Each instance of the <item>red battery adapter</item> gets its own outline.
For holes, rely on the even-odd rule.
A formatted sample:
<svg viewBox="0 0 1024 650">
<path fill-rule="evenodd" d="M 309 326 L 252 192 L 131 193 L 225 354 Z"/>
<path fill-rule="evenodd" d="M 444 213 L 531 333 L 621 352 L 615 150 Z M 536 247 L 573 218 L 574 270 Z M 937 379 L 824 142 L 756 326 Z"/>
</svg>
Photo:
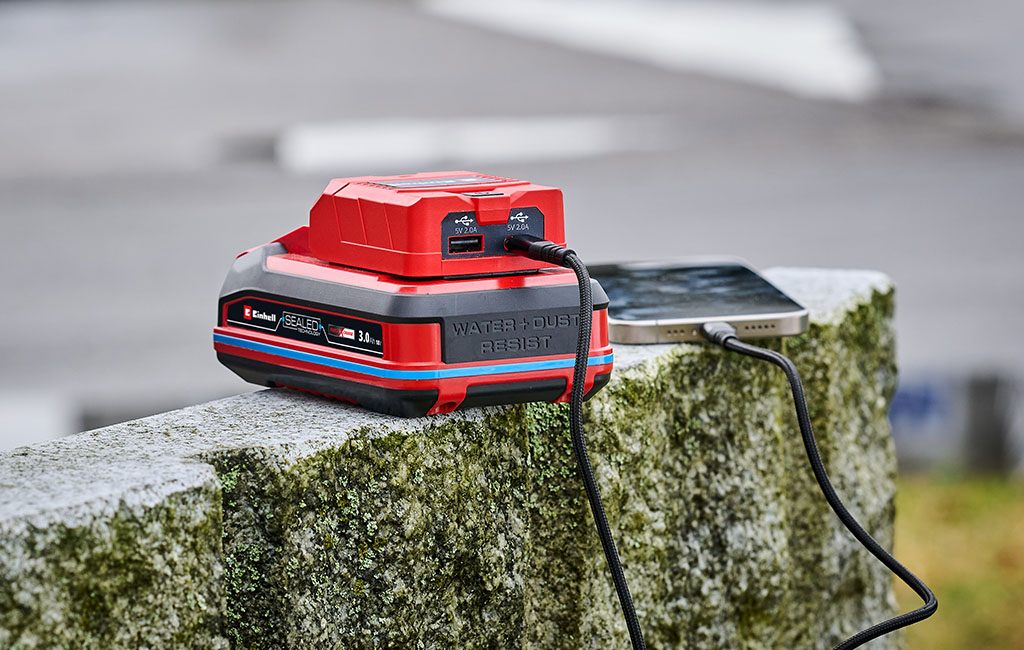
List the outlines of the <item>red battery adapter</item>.
<svg viewBox="0 0 1024 650">
<path fill-rule="evenodd" d="M 269 243 L 242 253 L 235 261 L 221 289 L 214 345 L 219 360 L 243 379 L 260 385 L 289 387 L 353 402 L 372 410 L 402 416 L 419 416 L 478 406 L 535 401 L 569 401 L 579 325 L 580 301 L 575 272 L 507 250 L 506 241 L 511 235 L 565 245 L 561 190 L 528 182 L 461 171 L 396 176 L 333 179 L 310 212 L 310 223 Z M 607 297 L 596 281 L 590 281 L 594 304 L 585 391 L 587 398 L 609 381 L 613 356 L 608 340 Z"/>
</svg>

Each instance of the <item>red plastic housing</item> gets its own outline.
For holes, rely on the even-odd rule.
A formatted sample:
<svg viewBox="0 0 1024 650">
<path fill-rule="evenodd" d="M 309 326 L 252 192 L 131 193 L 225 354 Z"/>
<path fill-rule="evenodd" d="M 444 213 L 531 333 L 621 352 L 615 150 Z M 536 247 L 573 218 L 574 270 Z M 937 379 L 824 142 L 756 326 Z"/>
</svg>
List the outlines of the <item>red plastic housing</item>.
<svg viewBox="0 0 1024 650">
<path fill-rule="evenodd" d="M 323 261 L 405 277 L 434 277 L 518 272 L 544 268 L 546 264 L 504 252 L 500 245 L 505 236 L 529 226 L 525 233 L 565 245 L 562 190 L 528 182 L 465 171 L 449 171 L 396 176 L 367 176 L 332 180 L 310 212 L 309 246 L 314 256 Z M 452 240 L 464 235 L 469 247 L 480 245 L 481 251 L 453 252 Z M 454 219 L 465 225 L 452 229 Z"/>
</svg>

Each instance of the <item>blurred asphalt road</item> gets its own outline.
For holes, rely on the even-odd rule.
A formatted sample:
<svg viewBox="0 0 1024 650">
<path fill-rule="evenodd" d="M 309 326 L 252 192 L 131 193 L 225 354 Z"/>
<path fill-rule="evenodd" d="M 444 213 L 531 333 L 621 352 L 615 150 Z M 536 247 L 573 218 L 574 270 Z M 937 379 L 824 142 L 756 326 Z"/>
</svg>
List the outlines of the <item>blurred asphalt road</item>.
<svg viewBox="0 0 1024 650">
<path fill-rule="evenodd" d="M 301 225 L 329 176 L 287 174 L 274 163 L 271 144 L 281 130 L 297 122 L 347 119 L 573 115 L 660 116 L 669 146 L 657 152 L 614 153 L 569 161 L 474 164 L 480 171 L 523 178 L 564 188 L 570 242 L 590 261 L 714 254 L 740 255 L 761 267 L 780 265 L 874 268 L 890 273 L 898 287 L 900 360 L 907 370 L 927 373 L 996 370 L 1020 375 L 1024 353 L 1012 326 L 1024 319 L 1024 85 L 1019 70 L 1021 6 L 988 0 L 983 29 L 961 21 L 967 5 L 945 0 L 904 6 L 847 4 L 887 80 L 881 99 L 862 105 L 810 102 L 778 92 L 583 52 L 449 22 L 404 3 L 58 3 L 0 2 L 0 211 L 4 248 L 0 269 L 4 314 L 0 338 L 0 394 L 53 395 L 82 407 L 90 424 L 253 389 L 215 362 L 210 334 L 219 286 L 234 254 Z M 336 174 L 417 172 L 416 169 L 338 169 Z"/>
</svg>

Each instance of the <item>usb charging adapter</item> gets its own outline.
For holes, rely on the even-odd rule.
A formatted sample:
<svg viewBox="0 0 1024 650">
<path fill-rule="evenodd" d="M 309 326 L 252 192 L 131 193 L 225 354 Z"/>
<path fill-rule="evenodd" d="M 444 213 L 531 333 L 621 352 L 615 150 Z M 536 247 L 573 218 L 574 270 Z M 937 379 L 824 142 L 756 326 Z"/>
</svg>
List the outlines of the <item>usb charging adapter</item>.
<svg viewBox="0 0 1024 650">
<path fill-rule="evenodd" d="M 565 244 L 561 190 L 524 181 L 463 171 L 333 179 L 310 211 L 309 223 L 263 246 L 248 250 L 236 259 L 222 287 L 213 344 L 221 362 L 245 380 L 262 385 L 289 387 L 339 398 L 376 411 L 403 416 L 418 416 L 477 406 L 534 401 L 569 401 L 578 327 L 577 283 L 574 272 L 506 250 L 504 243 L 509 233 Z M 614 360 L 607 329 L 607 297 L 595 281 L 587 371 L 582 380 L 587 397 L 607 383 Z"/>
</svg>

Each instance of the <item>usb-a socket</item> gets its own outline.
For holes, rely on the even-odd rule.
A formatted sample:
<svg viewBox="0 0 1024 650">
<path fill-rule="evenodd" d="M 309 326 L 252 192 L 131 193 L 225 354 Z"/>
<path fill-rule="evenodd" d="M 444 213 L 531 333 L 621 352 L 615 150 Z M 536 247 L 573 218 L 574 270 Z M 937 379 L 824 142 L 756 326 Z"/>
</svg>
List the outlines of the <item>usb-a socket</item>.
<svg viewBox="0 0 1024 650">
<path fill-rule="evenodd" d="M 473 235 L 469 236 L 457 236 L 449 237 L 448 242 L 448 254 L 457 254 L 479 252 L 483 251 L 483 235 Z"/>
</svg>

